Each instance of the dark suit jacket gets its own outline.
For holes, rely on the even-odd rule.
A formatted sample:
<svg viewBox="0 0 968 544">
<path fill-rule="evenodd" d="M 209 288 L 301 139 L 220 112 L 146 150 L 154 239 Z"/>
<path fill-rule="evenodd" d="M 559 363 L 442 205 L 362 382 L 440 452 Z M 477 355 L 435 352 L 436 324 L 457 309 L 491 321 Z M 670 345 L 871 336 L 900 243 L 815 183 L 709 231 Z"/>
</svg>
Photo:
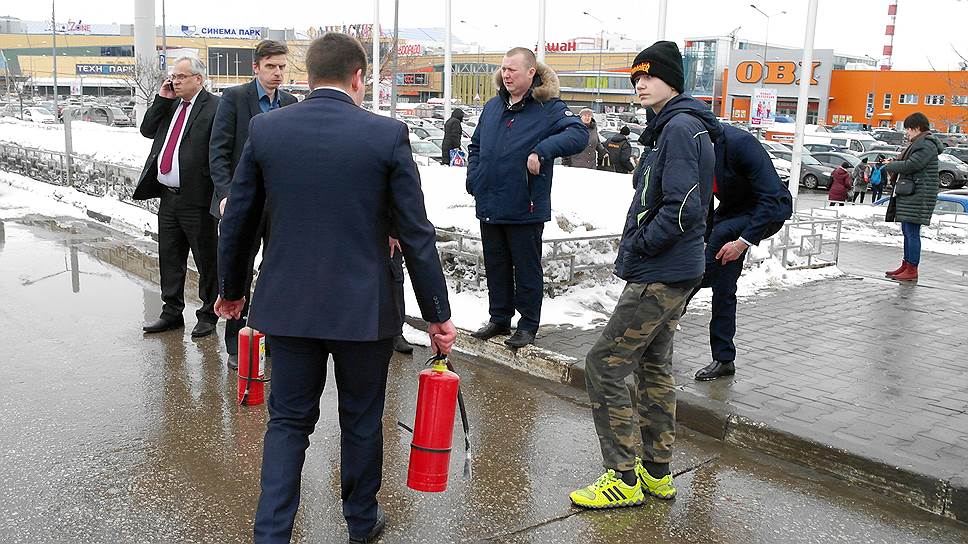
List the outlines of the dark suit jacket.
<svg viewBox="0 0 968 544">
<path fill-rule="evenodd" d="M 715 211 L 709 206 L 710 217 L 707 221 L 707 240 L 716 224 L 742 215 L 748 218 L 747 222 L 730 222 L 743 229 L 735 235 L 741 236 L 748 242 L 755 245 L 775 233 L 792 214 L 792 197 L 786 185 L 782 183 L 768 155 L 756 138 L 747 132 L 732 126 L 723 125 L 723 132 L 719 140 L 715 142 L 717 196 L 720 202 Z"/>
<path fill-rule="evenodd" d="M 210 174 L 208 156 L 212 124 L 220 99 L 203 89 L 194 104 L 182 130 L 182 138 L 178 153 L 181 195 L 190 203 L 207 207 L 211 204 L 213 185 Z M 146 112 L 140 130 L 143 136 L 154 140 L 152 147 L 133 196 L 134 200 L 144 200 L 160 197 L 164 187 L 157 181 L 157 162 L 160 158 L 169 126 L 182 100 L 156 96 L 151 106 Z"/>
<path fill-rule="evenodd" d="M 212 129 L 209 154 L 209 161 L 212 179 L 214 183 L 214 193 L 210 212 L 217 218 L 221 218 L 218 203 L 229 194 L 230 184 L 241 155 L 243 147 L 248 137 L 249 121 L 261 112 L 256 82 L 254 79 L 249 83 L 229 88 L 223 91 Z M 284 107 L 299 102 L 292 94 L 278 89 L 280 106 Z"/>
<path fill-rule="evenodd" d="M 436 248 L 434 227 L 427 219 L 419 175 L 412 157 L 408 129 L 403 123 L 371 113 L 355 105 L 346 93 L 322 88 L 298 104 L 251 118 L 249 136 L 232 182 L 232 188 L 220 226 L 219 253 L 220 292 L 227 301 L 243 298 L 247 255 L 264 209 L 272 219 L 272 239 L 264 258 L 247 323 L 267 334 L 335 340 L 371 341 L 393 337 L 401 332 L 388 248 L 391 213 L 424 321 L 441 323 L 450 317 L 447 289 Z"/>
</svg>

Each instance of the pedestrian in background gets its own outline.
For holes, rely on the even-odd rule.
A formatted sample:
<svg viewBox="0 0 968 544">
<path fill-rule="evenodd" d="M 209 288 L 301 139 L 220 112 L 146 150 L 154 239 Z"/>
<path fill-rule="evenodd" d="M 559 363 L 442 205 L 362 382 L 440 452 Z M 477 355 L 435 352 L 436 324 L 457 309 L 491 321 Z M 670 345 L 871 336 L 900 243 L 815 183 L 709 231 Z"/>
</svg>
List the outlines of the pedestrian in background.
<svg viewBox="0 0 968 544">
<path fill-rule="evenodd" d="M 858 165 L 854 167 L 852 174 L 852 181 L 853 179 L 851 202 L 855 203 L 859 197 L 862 204 L 864 203 L 864 198 L 869 181 L 869 171 L 868 158 L 864 157 Z"/>
<path fill-rule="evenodd" d="M 900 222 L 904 240 L 904 256 L 901 266 L 893 271 L 886 272 L 887 277 L 901 281 L 917 281 L 921 250 L 920 230 L 922 225 L 930 225 L 939 189 L 938 155 L 944 152 L 945 145 L 929 131 L 929 119 L 919 111 L 908 116 L 903 123 L 904 129 L 910 143 L 898 160 L 888 162 L 883 168 L 883 172 L 899 174 L 894 190 L 896 205 L 894 221 Z"/>
<path fill-rule="evenodd" d="M 828 190 L 828 201 L 831 206 L 844 205 L 852 188 L 851 175 L 848 170 L 851 166 L 849 162 L 845 161 L 833 171 L 831 177 L 831 184 Z"/>
<path fill-rule="evenodd" d="M 444 136 L 442 142 L 442 164 L 448 167 L 451 163 L 451 150 L 456 149 L 461 151 L 461 141 L 463 134 L 462 124 L 465 114 L 461 108 L 454 108 L 451 115 L 444 125 Z"/>
<path fill-rule="evenodd" d="M 870 184 L 872 192 L 871 199 L 871 203 L 874 203 L 882 197 L 885 183 L 884 182 L 885 177 L 882 171 L 885 159 L 884 155 L 878 155 L 871 171 L 870 178 Z"/>
<path fill-rule="evenodd" d="M 580 168 L 596 169 L 600 161 L 600 157 L 606 153 L 605 149 L 601 142 L 596 122 L 593 116 L 593 111 L 588 108 L 583 108 L 579 113 L 582 122 L 588 130 L 588 140 L 586 145 L 583 150 L 576 154 L 562 159 L 562 165 Z"/>
<path fill-rule="evenodd" d="M 628 137 L 631 132 L 627 126 L 623 126 L 618 134 L 609 139 L 606 145 L 606 150 L 613 169 L 616 173 L 629 174 L 635 169 L 632 160 L 632 147 Z"/>
</svg>

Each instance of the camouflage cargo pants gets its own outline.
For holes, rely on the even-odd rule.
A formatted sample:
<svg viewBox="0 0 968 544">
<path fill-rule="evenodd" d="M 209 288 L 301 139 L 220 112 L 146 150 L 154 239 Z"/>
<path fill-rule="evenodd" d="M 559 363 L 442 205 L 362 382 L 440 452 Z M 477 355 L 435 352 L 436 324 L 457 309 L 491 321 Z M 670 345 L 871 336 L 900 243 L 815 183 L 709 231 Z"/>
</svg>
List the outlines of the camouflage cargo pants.
<svg viewBox="0 0 968 544">
<path fill-rule="evenodd" d="M 644 451 L 643 460 L 659 463 L 670 463 L 675 433 L 675 415 L 676 407 L 675 382 L 672 373 L 673 338 L 685 300 L 695 286 L 691 284 L 670 285 L 659 283 L 641 284 L 627 283 L 612 315 L 601 336 L 586 356 L 586 386 L 592 406 L 594 421 L 600 441 L 605 468 L 626 471 L 634 469 L 636 454 L 635 448 L 636 412 Z M 636 377 L 638 405 L 636 410 L 624 379 L 634 372 Z"/>
</svg>

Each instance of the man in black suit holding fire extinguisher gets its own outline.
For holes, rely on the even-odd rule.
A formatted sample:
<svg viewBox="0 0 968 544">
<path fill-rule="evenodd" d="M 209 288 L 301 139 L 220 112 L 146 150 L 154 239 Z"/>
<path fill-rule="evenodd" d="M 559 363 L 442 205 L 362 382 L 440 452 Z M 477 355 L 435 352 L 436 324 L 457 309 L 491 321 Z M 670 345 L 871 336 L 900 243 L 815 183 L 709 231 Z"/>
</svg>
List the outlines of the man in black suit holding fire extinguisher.
<svg viewBox="0 0 968 544">
<path fill-rule="evenodd" d="M 366 55 L 358 40 L 343 34 L 329 33 L 313 41 L 306 54 L 306 64 L 312 93 L 303 102 L 253 117 L 222 220 L 219 244 L 220 296 L 215 309 L 223 317 L 238 318 L 244 304 L 248 252 L 265 206 L 272 220 L 272 243 L 268 245 L 248 323 L 268 336 L 273 355 L 272 384 L 268 406 L 270 417 L 265 438 L 260 497 L 254 529 L 255 543 L 289 543 L 299 500 L 300 477 L 310 436 L 320 415 L 319 401 L 325 383 L 327 359 L 332 354 L 339 396 L 339 417 L 341 432 L 341 494 L 351 542 L 371 542 L 378 538 L 387 520 L 375 500 L 382 481 L 383 438 L 382 419 L 389 360 L 401 323 L 387 243 L 391 216 L 434 351 L 449 354 L 457 333 L 450 319 L 447 289 L 435 244 L 435 230 L 426 215 L 424 200 L 405 124 L 360 109 L 365 91 Z M 346 139 L 348 133 L 364 134 L 365 138 Z"/>
</svg>

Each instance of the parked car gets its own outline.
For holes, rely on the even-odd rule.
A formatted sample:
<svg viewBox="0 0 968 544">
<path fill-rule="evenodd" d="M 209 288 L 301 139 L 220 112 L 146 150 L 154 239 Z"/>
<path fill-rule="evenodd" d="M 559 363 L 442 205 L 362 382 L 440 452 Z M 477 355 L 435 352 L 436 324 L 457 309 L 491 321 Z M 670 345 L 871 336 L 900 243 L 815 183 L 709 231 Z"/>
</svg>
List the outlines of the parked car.
<svg viewBox="0 0 968 544">
<path fill-rule="evenodd" d="M 72 119 L 101 124 L 109 126 L 128 127 L 132 127 L 136 125 L 121 108 L 114 106 L 102 106 L 81 107 L 72 114 Z"/>
<path fill-rule="evenodd" d="M 968 214 L 968 190 L 953 190 L 941 192 L 937 195 L 937 200 L 933 214 Z M 890 200 L 889 196 L 877 200 L 873 205 L 887 205 Z"/>
<path fill-rule="evenodd" d="M 57 120 L 50 111 L 40 107 L 26 107 L 23 112 L 23 120 L 37 123 L 50 124 L 56 124 Z"/>
<path fill-rule="evenodd" d="M 953 189 L 965 186 L 968 182 L 968 165 L 954 156 L 946 153 L 941 153 L 938 158 L 939 178 L 940 187 L 943 189 Z M 870 163 L 875 162 L 877 155 L 882 155 L 886 158 L 896 158 L 900 156 L 901 152 L 881 151 L 870 151 L 859 155 L 860 158 L 868 158 Z"/>
<path fill-rule="evenodd" d="M 804 144 L 804 148 L 810 153 L 815 155 L 819 152 L 842 152 L 847 150 L 844 147 L 832 144 L 820 143 L 810 143 L 808 144 Z"/>
<path fill-rule="evenodd" d="M 412 135 L 410 139 L 410 143 L 412 152 L 415 155 L 429 158 L 441 164 L 442 153 L 442 149 L 437 145 L 431 141 L 420 139 Z"/>
<path fill-rule="evenodd" d="M 845 161 L 851 164 L 851 169 L 861 162 L 861 159 L 852 154 L 844 152 L 821 152 L 817 153 L 811 153 L 812 156 L 820 162 L 824 164 L 835 168 L 845 162 Z"/>
<path fill-rule="evenodd" d="M 968 163 L 968 147 L 948 147 L 945 151 L 945 153 L 953 156 L 959 159 L 964 162 Z"/>
<path fill-rule="evenodd" d="M 903 133 L 892 130 L 883 130 L 879 131 L 872 132 L 873 137 L 878 140 L 887 144 L 894 145 L 902 145 L 905 141 L 905 136 Z"/>
<path fill-rule="evenodd" d="M 829 188 L 831 181 L 831 174 L 834 168 L 820 162 L 811 155 L 807 153 L 802 154 L 800 179 L 799 183 L 810 189 Z M 776 157 L 792 162 L 792 151 L 772 151 L 771 153 Z"/>
<path fill-rule="evenodd" d="M 760 142 L 767 151 L 774 151 L 791 152 L 792 148 L 790 145 L 779 142 L 767 140 L 761 140 Z"/>
<path fill-rule="evenodd" d="M 951 147 L 955 147 L 959 145 L 968 145 L 968 136 L 960 133 L 935 133 L 935 136 L 946 146 Z"/>
<path fill-rule="evenodd" d="M 831 132 L 839 133 L 846 132 L 862 132 L 867 130 L 868 126 L 865 124 L 857 122 L 843 122 L 838 124 L 831 128 Z"/>
<path fill-rule="evenodd" d="M 444 131 L 435 127 L 430 127 L 424 126 L 422 127 L 411 127 L 410 132 L 420 138 L 420 139 L 427 140 L 431 138 L 444 138 Z"/>
</svg>

